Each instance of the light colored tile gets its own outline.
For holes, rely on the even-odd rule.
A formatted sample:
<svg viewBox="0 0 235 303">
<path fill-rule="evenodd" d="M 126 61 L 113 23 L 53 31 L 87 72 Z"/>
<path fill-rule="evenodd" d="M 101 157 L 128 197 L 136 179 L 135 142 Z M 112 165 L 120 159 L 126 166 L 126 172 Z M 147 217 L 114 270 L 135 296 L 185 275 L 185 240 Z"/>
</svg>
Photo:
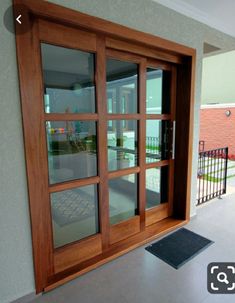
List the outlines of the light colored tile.
<svg viewBox="0 0 235 303">
<path fill-rule="evenodd" d="M 62 302 L 71 303 L 83 302 L 84 303 L 104 303 L 109 302 L 116 303 L 189 303 L 218 303 L 222 302 L 227 303 L 235 303 L 234 297 L 230 295 L 212 295 L 207 292 L 207 266 L 210 262 L 223 261 L 235 262 L 234 246 L 232 240 L 235 236 L 235 230 L 232 228 L 235 220 L 235 205 L 232 196 L 228 195 L 221 200 L 217 199 L 205 206 L 198 208 L 198 214 L 190 222 L 186 227 L 195 232 L 216 242 L 206 249 L 179 269 L 175 269 L 145 250 L 146 245 L 141 247 L 78 278 L 39 298 L 32 301 L 32 303 L 47 303 L 51 302 L 62 303 Z"/>
<path fill-rule="evenodd" d="M 215 294 L 209 294 L 206 299 L 202 302 L 200 303 L 234 303 L 235 301 L 234 294 L 229 295 L 225 294 L 221 295 Z"/>
</svg>

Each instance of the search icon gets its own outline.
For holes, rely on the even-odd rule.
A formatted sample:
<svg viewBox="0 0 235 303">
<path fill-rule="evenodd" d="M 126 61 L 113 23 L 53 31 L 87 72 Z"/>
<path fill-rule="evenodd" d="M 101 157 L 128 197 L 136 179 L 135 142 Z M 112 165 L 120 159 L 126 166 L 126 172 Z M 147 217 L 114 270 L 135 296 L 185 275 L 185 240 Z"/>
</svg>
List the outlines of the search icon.
<svg viewBox="0 0 235 303">
<path fill-rule="evenodd" d="M 221 273 L 218 273 L 217 278 L 218 281 L 222 283 L 229 284 L 228 277 L 227 279 L 227 274 L 223 272 L 219 272 Z"/>
</svg>

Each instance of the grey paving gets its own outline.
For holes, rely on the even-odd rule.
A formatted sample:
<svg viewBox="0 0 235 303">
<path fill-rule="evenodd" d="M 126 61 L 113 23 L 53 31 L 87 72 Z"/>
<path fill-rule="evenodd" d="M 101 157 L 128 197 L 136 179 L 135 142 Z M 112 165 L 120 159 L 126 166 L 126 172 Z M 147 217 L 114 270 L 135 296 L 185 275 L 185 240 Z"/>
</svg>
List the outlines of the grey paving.
<svg viewBox="0 0 235 303">
<path fill-rule="evenodd" d="M 218 303 L 222 302 L 227 303 L 235 303 L 235 295 L 213 295 L 208 293 L 207 288 L 207 279 L 206 275 L 208 263 L 218 261 L 227 262 L 235 262 L 235 230 L 234 226 L 235 218 L 235 192 L 229 192 L 222 200 L 216 199 L 198 208 L 197 214 L 186 227 L 216 242 L 178 270 L 176 270 L 156 257 L 146 251 L 143 246 L 117 259 L 58 288 L 31 301 L 33 303 L 50 303 L 54 302 L 59 303 L 75 303 L 79 302 L 86 303 L 154 303 Z"/>
</svg>

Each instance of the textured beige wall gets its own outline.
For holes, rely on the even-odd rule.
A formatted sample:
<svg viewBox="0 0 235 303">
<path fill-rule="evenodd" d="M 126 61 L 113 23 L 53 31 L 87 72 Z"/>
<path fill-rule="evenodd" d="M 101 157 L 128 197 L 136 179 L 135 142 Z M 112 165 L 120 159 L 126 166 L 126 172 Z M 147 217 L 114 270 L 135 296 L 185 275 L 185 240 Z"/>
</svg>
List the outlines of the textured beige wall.
<svg viewBox="0 0 235 303">
<path fill-rule="evenodd" d="M 209 57 L 204 58 L 203 61 L 202 84 L 202 95 L 201 99 L 203 104 L 218 103 L 235 103 L 235 51 L 232 51 L 221 54 Z"/>
<path fill-rule="evenodd" d="M 0 148 L 0 167 L 1 171 L 0 178 L 0 230 L 1 234 L 0 245 L 0 303 L 6 303 L 34 291 L 33 267 L 32 263 L 31 242 L 25 166 L 18 83 L 14 36 L 7 31 L 1 23 L 0 31 L 1 42 L 0 47 L 0 96 L 1 101 L 0 118 L 0 137 L 1 141 Z M 143 31 L 181 43 L 197 49 L 197 66 L 195 100 L 194 139 L 193 172 L 191 214 L 195 213 L 197 154 L 201 81 L 202 59 L 202 49 L 204 40 L 225 50 L 235 49 L 235 39 L 194 21 L 149 0 L 65 0 L 55 0 L 51 1 L 71 8 Z M 10 0 L 0 1 L 0 18 L 1 22 L 6 8 L 11 4 Z"/>
<path fill-rule="evenodd" d="M 21 118 L 16 57 L 15 48 L 15 39 L 14 35 L 7 31 L 3 24 L 3 16 L 5 11 L 10 5 L 12 1 L 0 1 L 0 82 L 0 185 L 0 302 L 5 303 L 31 292 L 34 290 L 34 282 L 31 246 L 31 238 L 29 218 L 27 188 L 25 163 L 23 145 L 23 139 Z"/>
</svg>

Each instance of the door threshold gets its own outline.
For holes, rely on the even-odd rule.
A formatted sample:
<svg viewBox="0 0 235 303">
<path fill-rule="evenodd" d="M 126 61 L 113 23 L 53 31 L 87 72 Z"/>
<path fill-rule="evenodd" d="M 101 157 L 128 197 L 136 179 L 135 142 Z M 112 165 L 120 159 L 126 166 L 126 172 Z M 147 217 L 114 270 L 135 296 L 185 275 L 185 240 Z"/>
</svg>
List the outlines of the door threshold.
<svg viewBox="0 0 235 303">
<path fill-rule="evenodd" d="M 156 223 L 146 227 L 145 231 L 141 234 L 137 234 L 131 237 L 119 242 L 112 245 L 112 247 L 105 252 L 98 256 L 97 256 L 69 269 L 57 274 L 53 278 L 53 280 L 49 281 L 49 285 L 44 288 L 44 292 L 50 291 L 57 287 L 66 283 L 90 271 L 95 269 L 100 266 L 132 250 L 166 234 L 188 223 L 188 220 L 181 220 L 170 217 L 162 220 Z"/>
</svg>

